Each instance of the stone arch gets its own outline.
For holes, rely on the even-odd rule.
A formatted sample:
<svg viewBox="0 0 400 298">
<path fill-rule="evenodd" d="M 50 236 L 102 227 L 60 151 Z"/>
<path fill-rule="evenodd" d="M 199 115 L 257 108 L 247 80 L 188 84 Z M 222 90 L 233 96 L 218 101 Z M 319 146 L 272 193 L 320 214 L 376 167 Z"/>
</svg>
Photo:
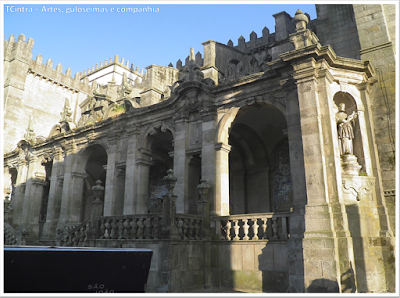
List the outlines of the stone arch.
<svg viewBox="0 0 400 298">
<path fill-rule="evenodd" d="M 92 151 L 91 152 L 93 146 L 99 146 L 103 148 L 107 155 L 108 156 L 110 152 L 109 151 L 109 147 L 103 140 L 99 139 L 98 140 L 94 140 L 88 143 L 83 147 L 80 148 L 76 154 L 75 162 L 73 168 L 73 172 L 84 173 L 84 170 L 85 164 L 90 155 Z"/>
<path fill-rule="evenodd" d="M 18 170 L 16 166 L 10 164 L 5 167 L 4 168 L 4 196 L 8 195 L 8 200 L 12 200 L 15 191 L 16 181 L 18 174 Z"/>
<path fill-rule="evenodd" d="M 229 132 L 230 127 L 238 112 L 240 108 L 241 107 L 233 107 L 229 109 L 229 110 L 220 120 L 217 127 L 216 141 L 215 139 L 216 144 L 220 143 L 227 144 L 228 144 Z"/>
<path fill-rule="evenodd" d="M 73 173 L 78 181 L 79 188 L 76 192 L 78 196 L 81 196 L 80 205 L 80 214 L 76 214 L 80 219 L 80 221 L 88 220 L 91 212 L 93 198 L 92 188 L 97 180 L 101 180 L 103 186 L 106 186 L 106 170 L 108 155 L 107 149 L 103 146 L 101 141 L 97 141 L 89 144 L 80 150 L 75 161 L 75 164 Z"/>
<path fill-rule="evenodd" d="M 239 107 L 233 107 L 222 117 L 219 123 L 216 142 L 230 146 L 228 173 L 229 173 L 229 187 L 230 213 L 234 214 L 268 212 L 272 211 L 274 205 L 272 201 L 271 188 L 272 181 L 270 177 L 271 157 L 271 153 L 276 145 L 284 139 L 287 139 L 287 123 L 285 115 L 282 111 L 282 106 L 277 106 L 274 104 L 249 99 L 241 103 L 246 103 Z"/>
<path fill-rule="evenodd" d="M 158 121 L 158 122 L 148 125 L 139 137 L 138 144 L 138 150 L 140 154 L 136 160 L 136 164 L 138 165 L 138 177 L 137 195 L 138 199 L 136 205 L 136 212 L 143 213 L 154 210 L 155 205 L 160 197 L 166 193 L 165 184 L 162 180 L 167 170 L 173 168 L 173 150 L 175 135 L 175 130 L 173 126 L 170 122 Z"/>
<path fill-rule="evenodd" d="M 218 123 L 216 136 L 215 143 L 217 144 L 221 143 L 228 144 L 229 133 L 232 123 L 235 119 L 240 109 L 252 104 L 261 105 L 267 105 L 277 109 L 284 115 L 286 121 L 286 109 L 281 103 L 276 101 L 272 101 L 268 98 L 263 98 L 262 100 L 258 100 L 248 101 L 245 100 L 239 103 L 235 106 L 230 108 L 221 118 Z"/>
<path fill-rule="evenodd" d="M 148 125 L 144 131 L 140 134 L 138 144 L 138 148 L 139 150 L 143 149 L 145 150 L 149 150 L 151 146 L 151 143 L 147 142 L 149 141 L 148 136 L 151 135 L 155 134 L 156 130 L 158 130 L 158 129 L 162 132 L 166 132 L 168 129 L 171 133 L 174 141 L 175 139 L 175 130 L 172 123 L 169 122 L 159 121 L 158 122 Z"/>
</svg>

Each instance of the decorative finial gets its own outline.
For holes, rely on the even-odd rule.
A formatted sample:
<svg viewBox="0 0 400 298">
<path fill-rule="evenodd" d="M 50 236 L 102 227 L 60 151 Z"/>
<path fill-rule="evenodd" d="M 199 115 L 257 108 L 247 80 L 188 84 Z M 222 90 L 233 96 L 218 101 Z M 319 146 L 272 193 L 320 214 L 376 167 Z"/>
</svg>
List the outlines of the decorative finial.
<svg viewBox="0 0 400 298">
<path fill-rule="evenodd" d="M 167 172 L 167 176 L 163 177 L 162 181 L 166 182 L 166 187 L 168 191 L 168 194 L 171 195 L 173 194 L 173 190 L 175 186 L 177 179 L 175 176 L 173 176 L 174 171 L 171 169 L 170 168 Z"/>
<path fill-rule="evenodd" d="M 36 139 L 36 136 L 33 129 L 32 124 L 32 115 L 29 120 L 29 122 L 28 127 L 24 136 L 24 138 L 27 142 L 32 143 L 34 143 Z"/>
<path fill-rule="evenodd" d="M 65 121 L 70 122 L 73 120 L 70 117 L 72 114 L 70 107 L 68 98 L 65 98 L 65 102 L 63 110 L 64 111 L 60 113 L 61 117 L 60 123 Z"/>
<path fill-rule="evenodd" d="M 92 187 L 93 194 L 95 198 L 95 199 L 99 199 L 101 198 L 104 191 L 104 187 L 102 186 L 101 185 L 102 181 L 100 180 L 95 181 L 96 185 Z"/>
<path fill-rule="evenodd" d="M 309 21 L 307 16 L 299 9 L 298 9 L 295 14 L 295 16 L 292 21 L 295 25 L 296 29 L 296 31 L 300 31 L 305 30 L 307 25 Z"/>
</svg>

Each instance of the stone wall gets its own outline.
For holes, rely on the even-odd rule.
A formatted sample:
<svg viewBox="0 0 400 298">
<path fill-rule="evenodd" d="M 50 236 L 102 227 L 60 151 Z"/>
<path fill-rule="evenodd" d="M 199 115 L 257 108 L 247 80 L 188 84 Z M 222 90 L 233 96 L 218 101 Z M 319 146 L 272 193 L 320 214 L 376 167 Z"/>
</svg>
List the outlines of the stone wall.
<svg viewBox="0 0 400 298">
<path fill-rule="evenodd" d="M 378 148 L 382 172 L 383 186 L 384 190 L 391 190 L 395 188 L 395 166 L 394 162 L 395 138 L 395 39 L 395 15 L 396 9 L 394 4 L 371 4 L 337 5 L 316 4 L 317 14 L 317 19 L 312 22 L 321 44 L 330 44 L 337 55 L 341 57 L 370 60 L 377 73 L 376 79 L 380 81 L 372 87 L 370 104 L 374 125 L 376 143 Z"/>
<path fill-rule="evenodd" d="M 147 293 L 174 292 L 199 292 L 205 290 L 221 292 L 227 291 L 250 292 L 287 292 L 289 284 L 289 275 L 286 240 L 265 241 L 174 241 L 170 242 L 149 240 L 145 241 L 124 241 L 96 240 L 96 246 L 101 247 L 145 248 L 151 249 L 153 253 L 146 291 Z M 171 268 L 167 272 L 166 268 Z"/>
<path fill-rule="evenodd" d="M 312 26 L 322 45 L 331 45 L 337 55 L 339 56 L 356 59 L 360 59 L 360 43 L 353 10 L 353 5 L 349 4 L 338 5 L 324 4 L 316 4 L 317 19 L 312 21 Z"/>
<path fill-rule="evenodd" d="M 379 153 L 379 160 L 382 170 L 383 190 L 390 190 L 395 189 L 395 122 L 396 118 L 395 113 L 395 67 L 396 63 L 395 58 L 395 37 L 390 26 L 395 21 L 395 5 L 376 5 L 354 5 L 355 19 L 359 33 L 361 59 L 371 61 L 376 70 L 378 83 L 374 85 L 371 91 L 371 100 L 370 105 L 374 126 L 376 143 Z"/>
<path fill-rule="evenodd" d="M 60 114 L 63 110 L 65 99 L 68 99 L 73 110 L 72 119 L 76 121 L 80 118 L 79 104 L 85 99 L 90 92 L 90 86 L 80 81 L 80 75 L 76 74 L 74 78 L 71 77 L 71 70 L 67 69 L 65 73 L 62 73 L 62 64 L 57 65 L 56 69 L 53 69 L 53 63 L 50 58 L 44 66 L 42 63 L 42 58 L 40 54 L 35 60 L 32 60 L 32 50 L 34 42 L 31 38 L 25 43 L 25 35 L 19 35 L 17 42 L 12 35 L 8 41 L 4 41 L 4 63 L 5 67 L 4 88 L 4 133 L 7 137 L 4 140 L 4 150 L 7 152 L 15 149 L 18 142 L 23 139 L 32 116 L 31 127 L 36 136 L 48 137 L 51 127 L 60 121 Z"/>
</svg>

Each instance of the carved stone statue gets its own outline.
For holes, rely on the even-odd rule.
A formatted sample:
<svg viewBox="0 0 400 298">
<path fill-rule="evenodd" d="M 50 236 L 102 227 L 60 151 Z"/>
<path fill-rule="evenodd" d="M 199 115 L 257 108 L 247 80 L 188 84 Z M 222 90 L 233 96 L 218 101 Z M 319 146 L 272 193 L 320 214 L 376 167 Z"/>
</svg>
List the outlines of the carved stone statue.
<svg viewBox="0 0 400 298">
<path fill-rule="evenodd" d="M 339 106 L 339 110 L 336 114 L 336 120 L 338 132 L 339 145 L 340 151 L 340 155 L 350 154 L 353 155 L 353 145 L 354 133 L 353 126 L 357 115 L 355 111 L 349 116 L 345 111 L 345 103 L 341 103 Z"/>
</svg>

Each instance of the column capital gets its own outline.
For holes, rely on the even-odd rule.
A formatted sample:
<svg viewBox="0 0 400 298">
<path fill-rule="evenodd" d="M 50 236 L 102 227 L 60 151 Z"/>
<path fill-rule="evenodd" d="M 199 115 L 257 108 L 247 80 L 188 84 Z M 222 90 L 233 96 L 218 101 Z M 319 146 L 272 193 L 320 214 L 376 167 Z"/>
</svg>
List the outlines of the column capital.
<svg viewBox="0 0 400 298">
<path fill-rule="evenodd" d="M 73 172 L 72 171 L 71 176 L 75 178 L 80 178 L 84 179 L 89 177 L 88 174 L 85 173 Z"/>
<path fill-rule="evenodd" d="M 127 126 L 125 129 L 128 136 L 140 135 L 141 132 L 139 127 L 137 125 L 133 125 L 131 126 Z"/>
<path fill-rule="evenodd" d="M 138 158 L 137 160 L 136 158 L 136 164 L 138 165 L 142 165 L 151 166 L 155 163 L 153 161 L 144 159 L 142 158 Z"/>
</svg>

